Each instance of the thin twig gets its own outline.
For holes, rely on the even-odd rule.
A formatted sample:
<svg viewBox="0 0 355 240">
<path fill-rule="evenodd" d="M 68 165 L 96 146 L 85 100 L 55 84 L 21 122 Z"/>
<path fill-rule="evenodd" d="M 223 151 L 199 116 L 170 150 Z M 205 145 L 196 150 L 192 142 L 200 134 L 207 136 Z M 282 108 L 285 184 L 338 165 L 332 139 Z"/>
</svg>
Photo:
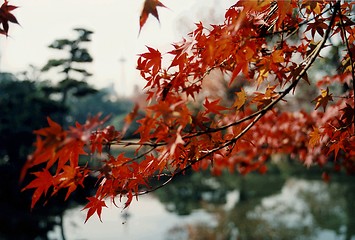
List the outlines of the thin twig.
<svg viewBox="0 0 355 240">
<path fill-rule="evenodd" d="M 277 31 L 266 33 L 261 36 L 257 36 L 251 37 L 251 39 L 256 38 L 264 38 L 269 36 L 273 36 L 279 34 L 291 32 L 290 36 L 291 35 L 292 35 L 302 26 L 309 23 L 310 22 L 317 19 L 319 17 L 331 10 L 332 7 L 329 8 L 323 12 L 317 15 L 310 19 L 304 21 L 300 23 L 296 26 L 289 27 L 285 29 Z"/>
<path fill-rule="evenodd" d="M 148 189 L 144 191 L 139 192 L 138 195 L 143 195 L 157 190 L 165 186 L 173 180 L 176 175 L 172 175 L 169 179 L 160 185 L 159 185 L 154 188 Z M 182 171 L 181 172 L 182 174 Z"/>
</svg>

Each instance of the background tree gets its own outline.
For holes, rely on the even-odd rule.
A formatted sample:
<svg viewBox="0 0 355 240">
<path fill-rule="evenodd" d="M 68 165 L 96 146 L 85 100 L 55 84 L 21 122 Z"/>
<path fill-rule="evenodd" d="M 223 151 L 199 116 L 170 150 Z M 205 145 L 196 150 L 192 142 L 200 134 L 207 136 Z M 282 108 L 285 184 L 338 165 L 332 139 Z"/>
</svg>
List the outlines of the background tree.
<svg viewBox="0 0 355 240">
<path fill-rule="evenodd" d="M 140 54 L 137 63 L 137 68 L 146 82 L 148 105 L 142 118 L 138 120 L 139 126 L 136 132 L 140 135 L 138 142 L 128 142 L 124 140 L 126 130 L 137 114 L 138 106 L 125 119 L 126 124 L 118 131 L 112 126 L 104 127 L 104 121 L 97 116 L 66 130 L 52 120 L 48 120 L 49 126 L 36 131 L 37 136 L 36 149 L 24 167 L 22 177 L 26 174 L 27 170 L 36 166 L 43 166 L 42 170 L 34 172 L 36 178 L 23 189 L 35 189 L 32 201 L 32 208 L 50 189 L 54 195 L 61 189 L 67 189 L 67 197 L 81 185 L 86 177 L 92 174 L 98 178 L 99 184 L 95 194 L 88 198 L 89 202 L 85 208 L 88 212 L 86 221 L 96 212 L 100 218 L 105 198 L 126 197 L 125 207 L 129 205 L 133 197 L 153 191 L 164 186 L 189 169 L 197 171 L 208 168 L 215 174 L 220 174 L 225 168 L 243 175 L 254 171 L 267 172 L 267 164 L 275 154 L 284 154 L 309 166 L 317 165 L 323 169 L 323 178 L 329 181 L 329 171 L 344 171 L 350 174 L 355 172 L 354 157 L 354 86 L 355 72 L 353 62 L 354 36 L 353 3 L 337 1 L 269 1 L 239 1 L 226 10 L 224 24 L 207 26 L 200 22 L 190 34 L 180 42 L 173 44 L 173 49 L 165 54 L 151 47 L 147 47 L 147 52 Z M 191 109 L 188 103 L 196 99 L 202 88 L 206 78 L 213 71 L 219 71 L 228 77 L 227 81 L 230 85 L 241 78 L 251 83 L 249 87 L 236 90 L 233 105 L 223 104 L 220 97 L 205 96 L 201 109 Z M 344 50 L 341 55 L 339 72 L 311 81 L 308 72 L 325 48 L 336 48 L 329 39 L 340 41 Z M 99 167 L 79 164 L 79 158 L 83 155 L 101 153 L 104 146 L 113 144 L 127 146 L 136 145 L 138 149 L 134 157 L 123 155 L 108 155 Z M 300 109 L 292 109 L 288 103 L 293 98 L 286 98 L 298 89 L 300 82 L 313 83 L 319 88 L 318 96 L 308 100 L 314 104 L 314 110 L 310 112 Z M 146 0 L 140 20 L 141 28 L 151 14 L 158 19 L 157 7 L 165 7 L 159 0 Z M 345 84 L 350 87 L 337 95 L 331 93 L 330 86 Z M 167 180 L 162 183 L 152 181 L 163 177 Z M 171 60 L 167 65 L 165 59 L 168 55 Z"/>
<path fill-rule="evenodd" d="M 31 238 L 46 239 L 48 231 L 54 228 L 52 227 L 59 224 L 54 217 L 64 211 L 64 203 L 58 203 L 53 209 L 53 205 L 49 206 L 46 211 L 38 210 L 35 215 L 27 211 L 25 206 L 31 203 L 31 195 L 26 193 L 21 193 L 21 188 L 18 183 L 19 178 L 22 166 L 26 162 L 27 156 L 33 149 L 33 142 L 36 138 L 33 134 L 33 127 L 38 128 L 43 128 L 46 124 L 46 116 L 54 117 L 65 112 L 61 104 L 48 98 L 38 83 L 28 80 L 21 81 L 14 75 L 10 73 L 0 73 L 0 107 L 1 111 L 0 118 L 0 173 L 2 180 L 0 183 L 0 205 L 0 239 L 27 239 Z M 9 220 L 9 216 L 17 216 L 13 218 Z"/>
<path fill-rule="evenodd" d="M 133 99 L 125 98 L 119 98 L 113 97 L 112 99 L 111 92 L 112 89 L 109 87 L 107 88 L 100 89 L 95 93 L 91 94 L 78 98 L 69 98 L 68 103 L 71 107 L 67 118 L 68 122 L 85 122 L 88 116 L 94 116 L 98 114 L 102 114 L 104 116 L 110 116 L 110 118 L 105 125 L 113 125 L 122 128 L 124 125 L 124 120 L 127 114 L 133 109 L 134 105 Z M 131 126 L 127 130 L 126 137 L 128 138 L 139 137 L 134 135 L 134 133 L 138 126 L 139 125 L 133 122 Z"/>
<path fill-rule="evenodd" d="M 28 71 L 21 73 L 18 77 L 10 73 L 0 73 L 0 107 L 2 111 L 0 118 L 0 171 L 2 179 L 0 186 L 0 195 L 5 197 L 0 199 L 0 226 L 0 239 L 26 239 L 30 238 L 47 239 L 47 233 L 53 230 L 53 226 L 59 226 L 64 237 L 62 222 L 63 212 L 69 207 L 78 204 L 83 204 L 85 199 L 81 197 L 86 195 L 91 191 L 90 187 L 72 196 L 70 201 L 51 201 L 45 209 L 37 208 L 30 213 L 27 206 L 31 203 L 31 193 L 22 193 L 18 181 L 22 167 L 33 148 L 34 137 L 33 128 L 43 128 L 46 124 L 46 116 L 59 121 L 64 116 L 83 121 L 90 115 L 94 115 L 100 112 L 107 115 L 111 113 L 115 115 L 115 119 L 109 120 L 117 124 L 122 124 L 124 116 L 132 109 L 133 103 L 127 99 L 110 99 L 107 89 L 99 90 L 95 93 L 79 98 L 69 97 L 67 104 L 75 105 L 68 111 L 68 107 L 63 105 L 61 101 L 51 96 L 56 90 L 56 85 L 46 81 L 41 81 L 41 74 L 32 66 Z M 13 216 L 10 222 L 9 215 Z M 87 184 L 91 179 L 87 179 Z"/>
<path fill-rule="evenodd" d="M 82 65 L 94 61 L 87 49 L 81 45 L 91 41 L 91 37 L 92 31 L 82 28 L 75 28 L 74 30 L 78 36 L 74 40 L 66 39 L 59 39 L 50 44 L 49 48 L 66 52 L 67 57 L 56 59 L 50 59 L 42 69 L 45 72 L 55 68 L 59 70 L 59 73 L 64 75 L 64 78 L 59 82 L 55 88 L 51 88 L 53 94 L 61 94 L 61 102 L 63 106 L 67 106 L 68 96 L 77 97 L 79 98 L 97 92 L 94 88 L 90 87 L 86 81 L 92 74 L 87 71 Z M 64 119 L 60 122 L 64 123 Z"/>
<path fill-rule="evenodd" d="M 40 128 L 46 126 L 46 116 L 52 116 L 56 113 L 62 113 L 65 111 L 59 103 L 46 97 L 45 93 L 41 89 L 39 85 L 30 81 L 19 81 L 12 73 L 0 73 L 0 106 L 2 113 L 0 117 L 1 121 L 0 130 L 0 146 L 3 152 L 2 159 L 6 159 L 20 167 L 23 163 L 24 159 L 26 159 L 34 139 L 33 132 L 33 127 Z M 21 158 L 23 162 L 16 162 Z"/>
</svg>

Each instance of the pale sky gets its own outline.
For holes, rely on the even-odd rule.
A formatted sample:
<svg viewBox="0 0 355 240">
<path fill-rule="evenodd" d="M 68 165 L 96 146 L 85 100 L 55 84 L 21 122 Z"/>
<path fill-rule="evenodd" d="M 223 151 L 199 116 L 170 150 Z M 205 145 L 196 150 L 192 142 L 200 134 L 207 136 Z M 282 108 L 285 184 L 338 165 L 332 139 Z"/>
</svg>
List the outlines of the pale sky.
<svg viewBox="0 0 355 240">
<path fill-rule="evenodd" d="M 161 0 L 168 8 L 158 8 L 160 19 L 160 23 L 151 15 L 139 36 L 139 16 L 143 6 L 144 0 L 9 0 L 9 4 L 21 7 L 13 11 L 21 26 L 11 24 L 8 38 L 0 37 L 0 71 L 18 72 L 28 70 L 30 64 L 40 68 L 51 58 L 59 57 L 58 51 L 46 47 L 56 39 L 74 37 L 72 29 L 78 27 L 83 27 L 93 31 L 92 41 L 89 45 L 89 51 L 95 60 L 86 68 L 94 74 L 90 79 L 89 83 L 99 88 L 107 86 L 113 82 L 118 93 L 127 95 L 131 93 L 134 85 L 144 86 L 145 81 L 140 78 L 136 68 L 137 54 L 142 53 L 146 50 L 145 45 L 158 49 L 164 52 L 171 49 L 171 44 L 180 41 L 193 27 L 195 22 L 201 20 L 205 23 L 218 21 L 220 23 L 226 9 L 234 2 L 230 0 L 221 1 L 217 0 Z M 122 56 L 125 60 L 123 70 L 119 60 Z"/>
</svg>

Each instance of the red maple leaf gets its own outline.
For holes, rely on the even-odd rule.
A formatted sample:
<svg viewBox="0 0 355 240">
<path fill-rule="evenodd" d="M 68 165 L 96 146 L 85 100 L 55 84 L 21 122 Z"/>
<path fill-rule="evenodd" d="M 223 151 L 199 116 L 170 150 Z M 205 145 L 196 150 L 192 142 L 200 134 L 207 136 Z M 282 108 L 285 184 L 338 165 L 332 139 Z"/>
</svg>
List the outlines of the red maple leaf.
<svg viewBox="0 0 355 240">
<path fill-rule="evenodd" d="M 342 117 L 341 115 L 341 120 L 345 120 L 345 124 L 348 125 L 350 125 L 354 120 L 354 108 L 353 108 L 347 103 L 346 102 L 346 107 L 342 108 L 341 110 L 343 113 Z"/>
<path fill-rule="evenodd" d="M 33 175 L 34 175 L 38 178 L 35 179 L 25 187 L 21 190 L 23 191 L 29 189 L 35 188 L 36 189 L 32 197 L 31 208 L 33 208 L 37 201 L 38 201 L 42 194 L 45 195 L 48 191 L 48 190 L 53 184 L 53 177 L 47 169 L 43 169 L 43 171 L 39 172 L 34 172 Z"/>
<path fill-rule="evenodd" d="M 151 14 L 159 21 L 159 17 L 157 9 L 157 7 L 164 7 L 166 8 L 160 1 L 156 0 L 145 0 L 143 9 L 140 16 L 140 30 L 139 30 L 140 32 L 142 28 L 146 22 L 150 13 Z"/>
<path fill-rule="evenodd" d="M 334 158 L 336 161 L 339 150 L 344 150 L 345 148 L 345 147 L 342 140 L 340 141 L 335 142 L 330 145 L 329 150 L 327 154 L 329 155 L 333 150 L 334 153 Z"/>
<path fill-rule="evenodd" d="M 224 107 L 220 105 L 219 106 L 220 99 L 214 100 L 216 101 L 209 102 L 207 98 L 206 97 L 205 102 L 203 105 L 206 109 L 206 114 L 210 112 L 212 113 L 219 114 L 220 114 L 220 110 L 221 111 L 228 109 Z"/>
<path fill-rule="evenodd" d="M 102 208 L 107 206 L 104 201 L 95 197 L 88 197 L 89 203 L 81 210 L 88 209 L 89 209 L 87 215 L 85 222 L 86 223 L 89 218 L 96 212 L 99 217 L 99 218 L 102 223 L 101 216 Z"/>
<path fill-rule="evenodd" d="M 11 22 L 17 24 L 18 24 L 18 22 L 16 18 L 11 12 L 13 10 L 17 8 L 17 6 L 9 5 L 7 0 L 5 0 L 1 7 L 0 8 L 0 23 L 2 26 L 2 28 L 0 28 L 0 34 L 4 34 L 4 35 L 8 36 L 9 22 Z"/>
<path fill-rule="evenodd" d="M 141 57 L 146 59 L 141 62 L 141 65 L 145 70 L 152 69 L 152 73 L 154 74 L 158 73 L 158 72 L 161 67 L 161 62 L 162 56 L 159 50 L 154 50 L 156 49 L 147 46 L 149 52 L 144 53 L 139 55 Z"/>
</svg>

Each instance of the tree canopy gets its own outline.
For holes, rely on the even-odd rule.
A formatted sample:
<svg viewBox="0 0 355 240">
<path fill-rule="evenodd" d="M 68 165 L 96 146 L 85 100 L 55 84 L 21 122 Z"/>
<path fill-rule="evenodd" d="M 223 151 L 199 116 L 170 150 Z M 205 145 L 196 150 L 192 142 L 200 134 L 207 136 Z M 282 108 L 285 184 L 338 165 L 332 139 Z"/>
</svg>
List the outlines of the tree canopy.
<svg viewBox="0 0 355 240">
<path fill-rule="evenodd" d="M 91 117 L 84 123 L 65 129 L 48 117 L 48 127 L 34 131 L 37 136 L 34 151 L 23 168 L 22 178 L 36 166 L 33 179 L 23 190 L 34 189 L 32 207 L 43 197 L 52 196 L 61 190 L 67 190 L 66 199 L 79 186 L 83 186 L 86 176 L 96 176 L 98 180 L 96 193 L 88 198 L 86 222 L 95 212 L 101 218 L 102 207 L 106 207 L 104 199 L 124 199 L 126 208 L 134 198 L 164 186 L 190 168 L 196 171 L 209 169 L 216 175 L 225 169 L 243 174 L 255 171 L 262 173 L 267 171 L 266 163 L 276 154 L 284 154 L 309 166 L 316 165 L 324 169 L 323 178 L 328 181 L 331 171 L 344 171 L 349 174 L 355 173 L 354 80 L 354 3 L 337 1 L 246 1 L 240 0 L 226 10 L 224 23 L 216 25 L 205 25 L 201 22 L 196 23 L 195 29 L 178 42 L 173 43 L 170 51 L 163 53 L 151 46 L 138 56 L 137 69 L 144 80 L 148 106 L 140 110 L 138 104 L 125 119 L 125 125 L 118 130 L 113 126 L 105 126 L 105 119 L 98 116 Z M 159 20 L 158 10 L 163 10 L 165 5 L 157 0 L 145 0 L 140 20 L 141 29 L 151 14 Z M 1 9 L 0 21 L 3 27 L 2 32 L 7 35 L 9 22 L 17 22 L 10 12 L 16 8 L 5 2 Z M 103 153 L 104 147 L 113 145 L 124 146 L 136 146 L 136 154 L 132 157 L 121 153 L 117 155 Z M 137 120 L 139 125 L 136 131 L 140 138 L 136 141 L 129 141 L 124 138 L 129 125 L 134 121 L 139 110 L 146 113 Z M 220 94 L 210 88 L 212 83 L 220 82 L 226 90 Z M 303 102 L 313 104 L 312 109 L 303 108 L 296 96 L 301 96 Z M 305 94 L 308 88 L 315 89 L 317 95 Z M 315 74 L 311 74 L 311 68 L 318 70 Z M 90 164 L 99 160 L 101 164 Z"/>
</svg>

